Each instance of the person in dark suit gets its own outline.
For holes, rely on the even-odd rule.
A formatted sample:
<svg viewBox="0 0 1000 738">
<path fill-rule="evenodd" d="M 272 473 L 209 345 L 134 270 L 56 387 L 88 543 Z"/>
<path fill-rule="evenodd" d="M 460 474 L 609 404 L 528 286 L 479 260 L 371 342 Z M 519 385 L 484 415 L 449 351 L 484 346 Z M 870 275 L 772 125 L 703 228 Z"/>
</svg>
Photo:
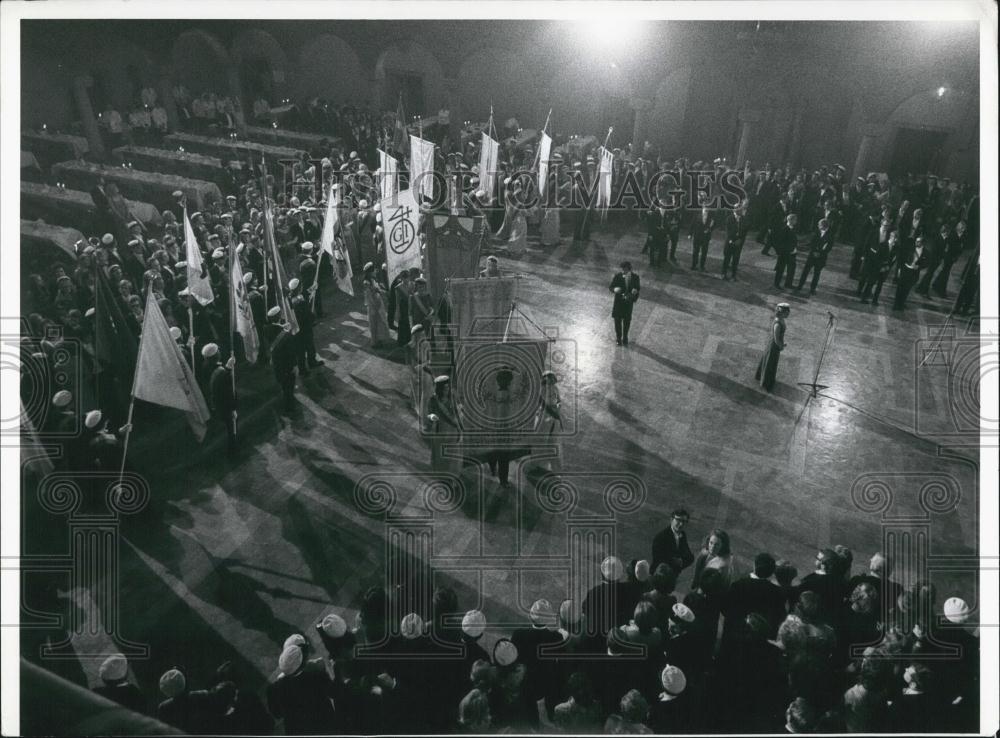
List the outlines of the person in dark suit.
<svg viewBox="0 0 1000 738">
<path fill-rule="evenodd" d="M 823 615 L 827 622 L 839 611 L 845 596 L 845 584 L 842 578 L 837 575 L 837 555 L 832 549 L 822 549 L 816 555 L 816 566 L 815 571 L 801 578 L 798 588 L 798 593 L 809 591 L 815 592 L 818 596 L 823 610 Z"/>
<path fill-rule="evenodd" d="M 767 217 L 767 226 L 763 238 L 764 246 L 761 253 L 767 256 L 774 247 L 774 236 L 784 225 L 788 215 L 794 213 L 787 198 L 782 197 L 769 211 Z"/>
<path fill-rule="evenodd" d="M 685 529 L 690 517 L 688 511 L 682 508 L 678 508 L 672 513 L 670 526 L 660 531 L 654 538 L 652 546 L 651 569 L 656 570 L 660 564 L 667 564 L 678 574 L 694 562 L 694 556 L 690 549 Z"/>
<path fill-rule="evenodd" d="M 930 298 L 930 290 L 933 283 L 936 293 L 940 294 L 942 290 L 947 284 L 947 276 L 950 272 L 951 267 L 958 254 L 951 251 L 952 233 L 951 226 L 947 223 L 943 223 L 940 227 L 939 231 L 934 240 L 930 251 L 929 262 L 921 280 L 914 291 L 926 298 Z M 945 275 L 943 283 L 941 279 L 941 274 Z M 947 264 L 947 270 L 943 267 Z"/>
<path fill-rule="evenodd" d="M 669 244 L 668 257 L 671 262 L 677 263 L 676 252 L 681 226 L 681 217 L 679 212 L 675 207 L 667 210 L 664 227 L 666 238 Z"/>
<path fill-rule="evenodd" d="M 909 293 L 918 281 L 922 270 L 926 267 L 928 258 L 926 240 L 922 235 L 916 238 L 914 249 L 903 258 L 896 260 L 900 264 L 898 281 L 894 301 L 893 310 L 903 310 Z"/>
<path fill-rule="evenodd" d="M 749 224 L 746 215 L 746 202 L 739 205 L 728 217 L 726 223 L 726 241 L 724 247 L 724 256 L 722 268 L 722 275 L 725 280 L 731 279 L 736 282 L 737 269 L 742 251 L 749 229 Z"/>
<path fill-rule="evenodd" d="M 862 264 L 859 292 L 861 302 L 866 303 L 870 301 L 873 306 L 878 305 L 878 299 L 884 282 L 891 270 L 893 261 L 896 257 L 896 252 L 898 245 L 898 232 L 894 231 L 889 232 L 886 241 L 881 240 L 881 233 L 888 229 L 888 219 L 883 224 L 878 238 L 873 242 L 869 239 Z"/>
<path fill-rule="evenodd" d="M 514 629 L 511 635 L 511 640 L 517 648 L 520 661 L 527 667 L 526 680 L 524 688 L 532 702 L 555 696 L 558 685 L 554 680 L 556 661 L 554 655 L 547 652 L 558 647 L 562 642 L 562 637 L 556 629 L 557 619 L 551 604 L 547 600 L 541 599 L 532 604 L 530 611 L 531 626 Z"/>
<path fill-rule="evenodd" d="M 769 580 L 774 573 L 776 564 L 774 557 L 767 553 L 758 553 L 754 560 L 754 569 L 751 574 L 734 582 L 730 588 L 724 610 L 725 617 L 723 639 L 731 639 L 739 633 L 748 614 L 757 613 L 766 618 L 768 626 L 768 638 L 774 638 L 785 615 L 784 595 L 779 587 Z"/>
<path fill-rule="evenodd" d="M 651 267 L 662 265 L 663 254 L 667 247 L 667 223 L 668 211 L 662 205 L 658 208 L 650 208 L 645 214 L 647 231 L 646 248 L 649 254 L 649 263 Z"/>
<path fill-rule="evenodd" d="M 700 213 L 691 224 L 691 235 L 693 247 L 691 269 L 704 271 L 708 248 L 715 225 L 715 216 L 708 207 L 703 207 Z"/>
<path fill-rule="evenodd" d="M 771 244 L 775 249 L 777 256 L 775 271 L 774 286 L 780 289 L 783 275 L 785 289 L 792 289 L 796 269 L 797 237 L 796 233 L 797 217 L 793 214 L 788 214 L 784 224 L 771 235 Z"/>
<path fill-rule="evenodd" d="M 980 267 L 979 260 L 980 252 L 978 244 L 963 269 L 960 280 L 960 288 L 953 309 L 956 315 L 966 315 L 976 310 L 980 283 Z"/>
<path fill-rule="evenodd" d="M 811 270 L 812 278 L 810 286 L 810 294 L 815 294 L 822 270 L 825 266 L 828 255 L 833 246 L 833 239 L 829 221 L 824 218 L 819 221 L 818 230 L 811 240 L 805 263 L 800 275 L 796 290 L 801 290 Z"/>
<path fill-rule="evenodd" d="M 231 355 L 224 366 L 220 361 L 218 344 L 208 342 L 201 351 L 205 366 L 205 370 L 209 375 L 209 394 L 212 410 L 217 420 L 225 425 L 227 437 L 227 452 L 231 458 L 237 454 L 236 424 L 237 400 L 231 371 L 235 365 L 235 358 Z"/>
<path fill-rule="evenodd" d="M 584 616 L 586 639 L 590 642 L 595 640 L 603 641 L 611 629 L 626 622 L 631 613 L 622 606 L 630 599 L 630 586 L 626 579 L 623 563 L 616 557 L 608 556 L 601 564 L 602 581 L 589 590 L 583 601 L 581 610 Z"/>
<path fill-rule="evenodd" d="M 634 303 L 638 300 L 640 289 L 640 283 L 639 276 L 632 272 L 631 262 L 623 261 L 620 266 L 621 271 L 615 274 L 611 281 L 609 289 L 614 295 L 612 314 L 614 322 L 617 345 L 623 345 L 628 346 L 630 326 Z"/>
</svg>

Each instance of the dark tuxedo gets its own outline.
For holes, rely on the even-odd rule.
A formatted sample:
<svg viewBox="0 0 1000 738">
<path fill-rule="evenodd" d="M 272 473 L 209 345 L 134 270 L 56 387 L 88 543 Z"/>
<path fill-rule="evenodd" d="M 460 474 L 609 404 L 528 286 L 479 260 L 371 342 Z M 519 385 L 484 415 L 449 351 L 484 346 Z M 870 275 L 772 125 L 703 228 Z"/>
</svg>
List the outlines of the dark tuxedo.
<svg viewBox="0 0 1000 738">
<path fill-rule="evenodd" d="M 662 257 L 667 245 L 667 226 L 669 215 L 669 211 L 653 208 L 645 213 L 647 232 L 646 247 L 649 253 L 649 266 L 655 266 L 662 263 Z"/>
<path fill-rule="evenodd" d="M 715 215 L 709 211 L 706 215 L 698 212 L 691 226 L 691 231 L 693 246 L 691 268 L 704 270 L 707 252 L 712 232 L 715 227 Z"/>
<path fill-rule="evenodd" d="M 877 232 L 875 238 L 867 241 L 861 269 L 861 278 L 859 284 L 859 293 L 863 302 L 867 302 L 871 298 L 873 304 L 877 304 L 882 285 L 890 270 L 895 255 L 890 247 L 889 242 L 881 240 L 881 233 Z"/>
<path fill-rule="evenodd" d="M 724 256 L 722 268 L 723 277 L 727 277 L 729 271 L 735 280 L 741 254 L 749 229 L 749 224 L 746 216 L 731 212 L 727 218 L 726 223 L 726 241 L 724 247 Z"/>
<path fill-rule="evenodd" d="M 792 288 L 796 267 L 797 236 L 794 230 L 786 224 L 782 224 L 780 228 L 776 229 L 771 236 L 771 245 L 775 250 L 777 257 L 775 269 L 774 287 L 780 287 L 782 278 L 784 274 L 784 287 Z"/>
<path fill-rule="evenodd" d="M 785 597 L 779 586 L 765 579 L 758 579 L 748 576 L 733 583 L 728 594 L 724 612 L 725 617 L 724 638 L 731 638 L 740 633 L 744 619 L 751 613 L 758 613 L 766 618 L 770 627 L 768 638 L 776 637 L 778 628 L 785 616 Z"/>
<path fill-rule="evenodd" d="M 613 292 L 619 287 L 619 292 L 615 292 L 612 313 L 615 325 L 616 337 L 619 343 L 624 342 L 627 346 L 633 307 L 639 296 L 640 282 L 638 274 L 631 272 L 627 275 L 619 271 L 613 278 L 608 289 Z"/>
<path fill-rule="evenodd" d="M 833 246 L 832 229 L 816 233 L 811 240 L 805 263 L 799 278 L 798 289 L 802 288 L 811 270 L 812 272 L 812 279 L 809 292 L 815 293 L 822 270 L 825 266 L 828 255 Z"/>
<path fill-rule="evenodd" d="M 672 529 L 668 526 L 654 537 L 652 547 L 651 569 L 655 571 L 656 567 L 662 563 L 666 563 L 678 573 L 693 563 L 694 557 L 689 547 L 686 533 L 682 532 L 676 538 Z"/>
<path fill-rule="evenodd" d="M 919 254 L 914 250 L 908 250 L 897 259 L 899 266 L 899 275 L 894 302 L 894 309 L 900 310 L 904 308 L 907 297 L 913 286 L 917 283 L 922 269 L 926 267 L 928 260 L 927 248 L 923 248 Z"/>
</svg>

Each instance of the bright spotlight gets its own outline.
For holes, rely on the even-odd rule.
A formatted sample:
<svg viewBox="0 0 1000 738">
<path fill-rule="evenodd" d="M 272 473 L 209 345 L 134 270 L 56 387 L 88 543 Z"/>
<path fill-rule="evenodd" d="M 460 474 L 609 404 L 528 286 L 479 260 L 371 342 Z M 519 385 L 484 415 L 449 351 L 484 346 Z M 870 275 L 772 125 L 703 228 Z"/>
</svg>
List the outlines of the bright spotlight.
<svg viewBox="0 0 1000 738">
<path fill-rule="evenodd" d="M 943 87 L 939 87 L 937 91 L 937 95 L 939 98 L 943 97 L 946 91 L 946 88 L 942 86 Z"/>
<path fill-rule="evenodd" d="M 633 46 L 636 40 L 643 31 L 643 24 L 631 19 L 610 17 L 600 20 L 588 20 L 580 22 L 583 38 L 586 43 L 593 43 L 603 48 L 628 48 Z"/>
</svg>

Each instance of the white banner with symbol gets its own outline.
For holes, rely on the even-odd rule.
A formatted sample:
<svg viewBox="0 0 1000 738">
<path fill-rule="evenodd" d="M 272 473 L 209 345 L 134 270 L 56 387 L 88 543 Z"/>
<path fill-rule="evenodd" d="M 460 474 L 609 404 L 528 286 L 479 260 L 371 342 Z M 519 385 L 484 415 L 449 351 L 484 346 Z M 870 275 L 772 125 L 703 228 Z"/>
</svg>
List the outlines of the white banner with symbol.
<svg viewBox="0 0 1000 738">
<path fill-rule="evenodd" d="M 420 210 L 410 189 L 406 189 L 393 196 L 380 201 L 384 232 L 386 262 L 390 280 L 394 279 L 403 269 L 422 268 L 421 248 L 418 233 Z"/>
</svg>

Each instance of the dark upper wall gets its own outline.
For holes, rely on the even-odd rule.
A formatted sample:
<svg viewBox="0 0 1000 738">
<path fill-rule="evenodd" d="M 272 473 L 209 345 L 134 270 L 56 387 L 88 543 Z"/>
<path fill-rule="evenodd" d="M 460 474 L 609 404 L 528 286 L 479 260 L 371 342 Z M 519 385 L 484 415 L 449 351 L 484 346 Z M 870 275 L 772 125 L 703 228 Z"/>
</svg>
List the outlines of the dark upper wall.
<svg viewBox="0 0 1000 738">
<path fill-rule="evenodd" d="M 422 78 L 425 103 L 424 115 L 448 105 L 462 118 L 484 119 L 492 101 L 501 120 L 515 115 L 526 128 L 538 126 L 551 106 L 554 130 L 569 133 L 596 132 L 631 108 L 640 109 L 634 132 L 674 153 L 698 157 L 735 156 L 744 115 L 757 116 L 747 151 L 751 160 L 811 166 L 837 159 L 850 169 L 864 135 L 874 135 L 872 168 L 884 167 L 899 127 L 940 127 L 949 133 L 941 165 L 953 176 L 973 176 L 978 168 L 978 30 L 975 24 L 823 22 L 811 23 L 651 22 L 625 29 L 612 27 L 606 46 L 593 28 L 555 21 L 22 21 L 22 123 L 67 128 L 78 113 L 70 91 L 74 74 L 89 73 L 97 78 L 105 97 L 124 109 L 137 85 L 155 84 L 163 76 L 184 82 L 193 91 L 241 88 L 255 57 L 265 60 L 274 97 L 326 96 L 338 102 L 353 101 L 393 109 L 391 76 L 398 71 Z M 633 138 L 620 124 L 614 140 L 621 144 Z M 942 98 L 931 93 L 941 85 L 949 90 Z"/>
</svg>

